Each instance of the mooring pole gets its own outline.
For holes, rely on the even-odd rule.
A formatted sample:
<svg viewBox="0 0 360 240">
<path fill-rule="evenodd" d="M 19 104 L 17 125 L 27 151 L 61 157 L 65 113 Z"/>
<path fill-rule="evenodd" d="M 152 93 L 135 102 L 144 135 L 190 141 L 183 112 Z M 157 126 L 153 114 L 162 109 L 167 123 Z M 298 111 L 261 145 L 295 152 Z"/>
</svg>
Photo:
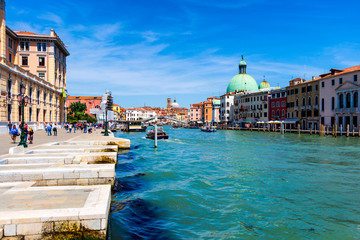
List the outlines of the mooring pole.
<svg viewBox="0 0 360 240">
<path fill-rule="evenodd" d="M 154 137 L 154 147 L 157 148 L 157 142 L 158 138 L 157 133 L 158 132 L 157 125 L 157 116 L 155 116 L 155 120 L 154 131 L 155 136 Z"/>
</svg>

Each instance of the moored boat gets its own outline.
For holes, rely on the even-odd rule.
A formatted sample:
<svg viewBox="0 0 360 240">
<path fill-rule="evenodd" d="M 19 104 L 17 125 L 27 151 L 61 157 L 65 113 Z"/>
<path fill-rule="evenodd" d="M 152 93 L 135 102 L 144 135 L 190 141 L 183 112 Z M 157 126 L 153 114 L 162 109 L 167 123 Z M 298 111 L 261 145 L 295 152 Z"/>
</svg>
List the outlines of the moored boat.
<svg viewBox="0 0 360 240">
<path fill-rule="evenodd" d="M 169 137 L 163 130 L 159 129 L 158 128 L 157 135 L 157 139 L 168 139 Z M 155 130 L 150 130 L 152 131 L 147 132 L 146 137 L 147 138 L 151 139 L 155 139 Z"/>
<path fill-rule="evenodd" d="M 205 126 L 201 128 L 201 131 L 206 132 L 216 132 L 216 128 L 212 127 L 207 127 Z"/>
</svg>

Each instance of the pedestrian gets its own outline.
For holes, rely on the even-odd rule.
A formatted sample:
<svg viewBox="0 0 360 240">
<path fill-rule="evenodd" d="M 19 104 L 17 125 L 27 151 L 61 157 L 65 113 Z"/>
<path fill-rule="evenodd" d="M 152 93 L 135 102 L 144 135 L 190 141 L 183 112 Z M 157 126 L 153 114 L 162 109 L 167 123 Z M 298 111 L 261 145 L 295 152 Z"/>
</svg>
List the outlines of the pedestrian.
<svg viewBox="0 0 360 240">
<path fill-rule="evenodd" d="M 68 124 L 68 129 L 70 134 L 72 130 L 72 125 L 70 124 Z"/>
<path fill-rule="evenodd" d="M 65 123 L 64 127 L 67 133 L 68 133 L 68 127 L 69 127 L 67 123 Z"/>
<path fill-rule="evenodd" d="M 10 131 L 9 133 L 12 140 L 15 145 L 16 139 L 16 137 L 19 136 L 19 132 L 15 125 L 13 125 L 13 127 Z"/>
<path fill-rule="evenodd" d="M 8 125 L 9 133 L 11 131 L 12 127 L 12 123 L 9 121 L 8 120 Z"/>
<path fill-rule="evenodd" d="M 27 142 L 28 136 L 28 126 L 26 122 L 24 125 L 24 132 L 25 138 L 25 142 Z"/>
<path fill-rule="evenodd" d="M 53 130 L 54 136 L 57 136 L 57 127 L 56 123 L 54 123 Z"/>
<path fill-rule="evenodd" d="M 28 141 L 29 139 L 29 144 L 33 144 L 33 140 L 34 132 L 32 128 L 30 126 L 29 130 L 29 134 Z"/>
<path fill-rule="evenodd" d="M 76 131 L 76 126 L 74 122 L 73 125 L 74 126 L 72 126 L 74 130 L 74 134 Z"/>
<path fill-rule="evenodd" d="M 47 135 L 50 136 L 52 135 L 51 132 L 52 129 L 49 123 L 46 125 L 46 127 Z"/>
</svg>

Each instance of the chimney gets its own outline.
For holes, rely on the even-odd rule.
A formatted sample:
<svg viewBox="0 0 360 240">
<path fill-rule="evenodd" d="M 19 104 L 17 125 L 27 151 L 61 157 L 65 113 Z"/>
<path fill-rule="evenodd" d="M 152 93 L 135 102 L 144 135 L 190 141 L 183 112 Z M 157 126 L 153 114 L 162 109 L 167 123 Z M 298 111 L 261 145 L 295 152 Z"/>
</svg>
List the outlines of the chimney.
<svg viewBox="0 0 360 240">
<path fill-rule="evenodd" d="M 315 80 L 315 76 L 312 76 L 312 80 Z"/>
<path fill-rule="evenodd" d="M 51 29 L 50 36 L 56 37 L 56 34 L 54 30 L 55 29 Z"/>
</svg>

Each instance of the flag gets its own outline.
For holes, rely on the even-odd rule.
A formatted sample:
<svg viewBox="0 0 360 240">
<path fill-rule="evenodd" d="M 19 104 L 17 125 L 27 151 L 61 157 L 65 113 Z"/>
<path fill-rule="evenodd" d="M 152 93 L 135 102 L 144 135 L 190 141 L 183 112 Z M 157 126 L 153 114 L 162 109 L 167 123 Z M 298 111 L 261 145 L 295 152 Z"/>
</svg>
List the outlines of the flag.
<svg viewBox="0 0 360 240">
<path fill-rule="evenodd" d="M 66 98 L 67 96 L 66 91 L 63 87 L 63 98 Z"/>
</svg>

